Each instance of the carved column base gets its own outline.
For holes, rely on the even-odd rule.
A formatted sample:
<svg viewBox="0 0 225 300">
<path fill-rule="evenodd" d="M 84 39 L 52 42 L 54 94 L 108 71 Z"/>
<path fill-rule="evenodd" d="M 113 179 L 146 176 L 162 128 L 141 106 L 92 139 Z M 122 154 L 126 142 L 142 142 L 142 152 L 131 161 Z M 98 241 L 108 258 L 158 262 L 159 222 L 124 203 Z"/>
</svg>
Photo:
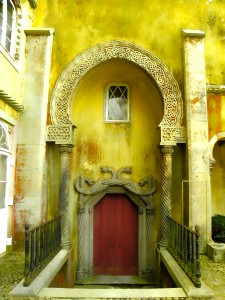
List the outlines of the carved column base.
<svg viewBox="0 0 225 300">
<path fill-rule="evenodd" d="M 87 278 L 89 276 L 89 272 L 84 268 L 83 267 L 79 267 L 77 268 L 76 281 L 77 283 L 81 283 L 83 279 Z"/>
</svg>

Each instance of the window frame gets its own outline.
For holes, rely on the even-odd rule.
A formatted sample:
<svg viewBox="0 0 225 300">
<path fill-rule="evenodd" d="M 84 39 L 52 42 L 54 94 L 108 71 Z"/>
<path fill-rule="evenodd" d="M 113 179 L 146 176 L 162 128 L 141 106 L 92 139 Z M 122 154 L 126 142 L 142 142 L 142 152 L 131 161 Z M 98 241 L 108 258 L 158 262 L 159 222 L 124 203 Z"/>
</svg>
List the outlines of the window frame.
<svg viewBox="0 0 225 300">
<path fill-rule="evenodd" d="M 111 82 L 111 83 L 107 85 L 105 92 L 104 103 L 104 122 L 109 123 L 130 123 L 131 121 L 130 104 L 130 89 L 128 84 L 123 82 L 122 83 L 120 82 Z M 112 120 L 108 118 L 109 106 L 109 91 L 111 86 L 125 86 L 127 90 L 127 119 L 123 120 Z"/>
<path fill-rule="evenodd" d="M 17 17 L 16 8 L 14 2 L 11 0 L 0 0 L 2 3 L 2 13 L 1 20 L 2 22 L 1 27 L 0 40 L 0 44 L 10 55 L 10 56 L 14 57 L 16 44 L 16 33 L 17 21 Z M 8 22 L 8 10 L 9 4 L 11 5 L 12 9 L 12 20 L 10 24 Z M 7 33 L 8 27 L 12 30 L 10 30 L 11 34 L 9 39 L 7 36 Z M 9 43 L 9 46 L 6 44 Z"/>
</svg>

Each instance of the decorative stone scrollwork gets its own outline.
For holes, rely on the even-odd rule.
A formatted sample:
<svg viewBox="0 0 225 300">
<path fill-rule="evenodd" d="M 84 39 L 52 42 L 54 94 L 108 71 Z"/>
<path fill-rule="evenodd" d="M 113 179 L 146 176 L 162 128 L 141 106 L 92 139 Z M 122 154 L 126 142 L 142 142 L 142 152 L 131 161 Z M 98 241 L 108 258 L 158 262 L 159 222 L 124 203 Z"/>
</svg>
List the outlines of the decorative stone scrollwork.
<svg viewBox="0 0 225 300">
<path fill-rule="evenodd" d="M 139 186 L 135 181 L 131 179 L 125 179 L 121 177 L 123 173 L 132 173 L 132 167 L 126 167 L 120 168 L 116 173 L 115 169 L 107 167 L 101 167 L 100 169 L 102 173 L 111 173 L 111 178 L 106 178 L 100 179 L 95 182 L 91 179 L 87 177 L 81 176 L 76 180 L 75 185 L 76 190 L 80 193 L 81 197 L 80 198 L 80 206 L 84 205 L 82 201 L 85 195 L 89 195 L 98 193 L 105 190 L 111 186 L 123 186 L 127 190 L 141 197 L 144 203 L 152 213 L 153 210 L 151 200 L 152 196 L 156 190 L 156 183 L 152 176 L 148 176 L 139 181 Z"/>
<path fill-rule="evenodd" d="M 68 124 L 66 125 L 48 125 L 47 128 L 47 134 L 46 141 L 49 142 L 54 142 L 57 144 L 73 144 L 74 142 L 74 131 L 75 125 L 72 125 Z"/>
<path fill-rule="evenodd" d="M 156 57 L 151 53 L 140 47 L 128 42 L 120 41 L 113 41 L 107 43 L 101 44 L 85 51 L 74 59 L 62 73 L 55 86 L 51 100 L 50 112 L 51 116 L 52 124 L 72 124 L 71 117 L 71 104 L 73 96 L 73 92 L 77 84 L 86 73 L 94 67 L 103 62 L 114 58 L 125 59 L 134 63 L 143 68 L 155 81 L 161 93 L 164 103 L 164 116 L 159 126 L 162 127 L 166 126 L 175 127 L 180 127 L 182 121 L 183 111 L 183 105 L 180 91 L 177 83 L 168 68 Z M 179 136 L 178 132 L 175 136 Z"/>
<path fill-rule="evenodd" d="M 186 140 L 185 127 L 178 127 L 172 126 L 174 127 L 168 126 L 164 126 L 162 127 L 161 128 L 161 145 L 165 144 L 169 145 L 168 144 L 176 145 L 178 143 L 185 143 Z"/>
<path fill-rule="evenodd" d="M 77 281 L 80 282 L 87 277 L 92 275 L 93 261 L 93 210 L 96 203 L 101 200 L 104 195 L 108 193 L 126 193 L 130 200 L 134 202 L 138 208 L 139 228 L 138 226 L 139 234 L 142 238 L 138 239 L 139 256 L 138 269 L 138 275 L 152 283 L 154 282 L 154 254 L 153 221 L 153 210 L 152 197 L 156 190 L 156 183 L 152 176 L 148 176 L 144 178 L 137 183 L 132 179 L 127 177 L 132 171 L 132 167 L 123 167 L 116 171 L 114 168 L 106 166 L 99 168 L 104 177 L 94 182 L 90 177 L 80 176 L 75 183 L 75 189 L 79 192 L 78 211 L 78 258 Z"/>
</svg>

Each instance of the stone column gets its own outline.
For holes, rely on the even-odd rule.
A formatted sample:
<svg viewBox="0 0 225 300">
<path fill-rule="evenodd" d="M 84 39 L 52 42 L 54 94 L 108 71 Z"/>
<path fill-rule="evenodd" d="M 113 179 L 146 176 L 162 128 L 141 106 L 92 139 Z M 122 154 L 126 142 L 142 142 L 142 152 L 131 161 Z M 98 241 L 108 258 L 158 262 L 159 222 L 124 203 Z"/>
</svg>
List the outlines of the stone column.
<svg viewBox="0 0 225 300">
<path fill-rule="evenodd" d="M 171 203 L 172 181 L 172 161 L 173 147 L 164 145 L 160 147 L 161 154 L 162 176 L 162 213 L 161 218 L 162 222 L 161 223 L 161 239 L 159 243 L 160 246 L 165 246 L 165 248 L 168 244 L 168 221 L 167 216 L 171 216 Z"/>
<path fill-rule="evenodd" d="M 69 220 L 69 175 L 70 155 L 73 149 L 73 145 L 58 145 L 59 150 L 60 154 L 60 178 L 59 199 L 59 214 L 62 215 L 61 229 L 62 233 L 62 241 L 61 243 L 64 248 L 66 248 L 70 247 L 71 241 L 70 223 Z"/>
<path fill-rule="evenodd" d="M 200 252 L 205 254 L 207 243 L 211 235 L 211 202 L 209 156 L 208 125 L 207 103 L 206 94 L 206 86 L 203 37 L 205 37 L 205 33 L 198 30 L 190 30 L 186 29 L 181 31 L 184 38 L 184 59 L 185 93 L 186 117 L 187 139 L 188 170 L 189 182 L 189 222 L 188 226 L 194 228 L 197 223 L 200 227 L 200 232 L 201 236 L 200 241 Z"/>
</svg>

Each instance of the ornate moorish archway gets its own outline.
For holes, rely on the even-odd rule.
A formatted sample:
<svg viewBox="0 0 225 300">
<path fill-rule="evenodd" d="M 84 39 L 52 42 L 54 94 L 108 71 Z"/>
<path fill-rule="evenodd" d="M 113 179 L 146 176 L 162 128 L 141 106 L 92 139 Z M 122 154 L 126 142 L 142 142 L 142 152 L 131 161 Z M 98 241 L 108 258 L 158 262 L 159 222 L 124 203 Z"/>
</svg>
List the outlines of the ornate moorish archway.
<svg viewBox="0 0 225 300">
<path fill-rule="evenodd" d="M 115 58 L 128 60 L 142 68 L 151 76 L 157 85 L 161 93 L 164 106 L 164 116 L 159 126 L 161 129 L 161 145 L 176 145 L 176 143 L 185 141 L 185 133 L 183 125 L 182 127 L 183 103 L 178 84 L 165 64 L 150 52 L 138 46 L 128 42 L 122 41 L 113 41 L 98 45 L 85 51 L 73 60 L 62 73 L 55 85 L 51 99 L 50 112 L 52 124 L 57 126 L 48 127 L 48 141 L 72 141 L 72 132 L 71 127 L 72 123 L 71 116 L 71 105 L 73 98 L 73 93 L 78 83 L 85 74 L 94 67 L 103 62 Z"/>
<path fill-rule="evenodd" d="M 173 148 L 176 144 L 185 142 L 185 129 L 182 125 L 183 107 L 183 103 L 178 85 L 168 68 L 155 56 L 150 52 L 132 43 L 121 41 L 112 41 L 95 46 L 85 51 L 76 57 L 67 67 L 62 73 L 56 83 L 53 92 L 50 105 L 51 124 L 47 129 L 47 141 L 59 145 L 60 155 L 60 198 L 59 202 L 60 212 L 64 216 L 62 225 L 63 235 L 63 244 L 68 246 L 69 242 L 68 198 L 69 176 L 69 160 L 70 154 L 74 145 L 74 138 L 73 133 L 75 126 L 72 122 L 71 113 L 71 106 L 73 99 L 73 93 L 80 81 L 86 73 L 96 66 L 108 60 L 115 59 L 124 59 L 135 64 L 145 70 L 155 82 L 161 94 L 164 105 L 164 112 L 163 117 L 159 125 L 161 133 L 160 145 L 162 158 L 162 236 L 161 245 L 166 245 L 167 241 L 168 231 L 167 216 L 171 214 L 172 167 L 172 158 Z"/>
</svg>

